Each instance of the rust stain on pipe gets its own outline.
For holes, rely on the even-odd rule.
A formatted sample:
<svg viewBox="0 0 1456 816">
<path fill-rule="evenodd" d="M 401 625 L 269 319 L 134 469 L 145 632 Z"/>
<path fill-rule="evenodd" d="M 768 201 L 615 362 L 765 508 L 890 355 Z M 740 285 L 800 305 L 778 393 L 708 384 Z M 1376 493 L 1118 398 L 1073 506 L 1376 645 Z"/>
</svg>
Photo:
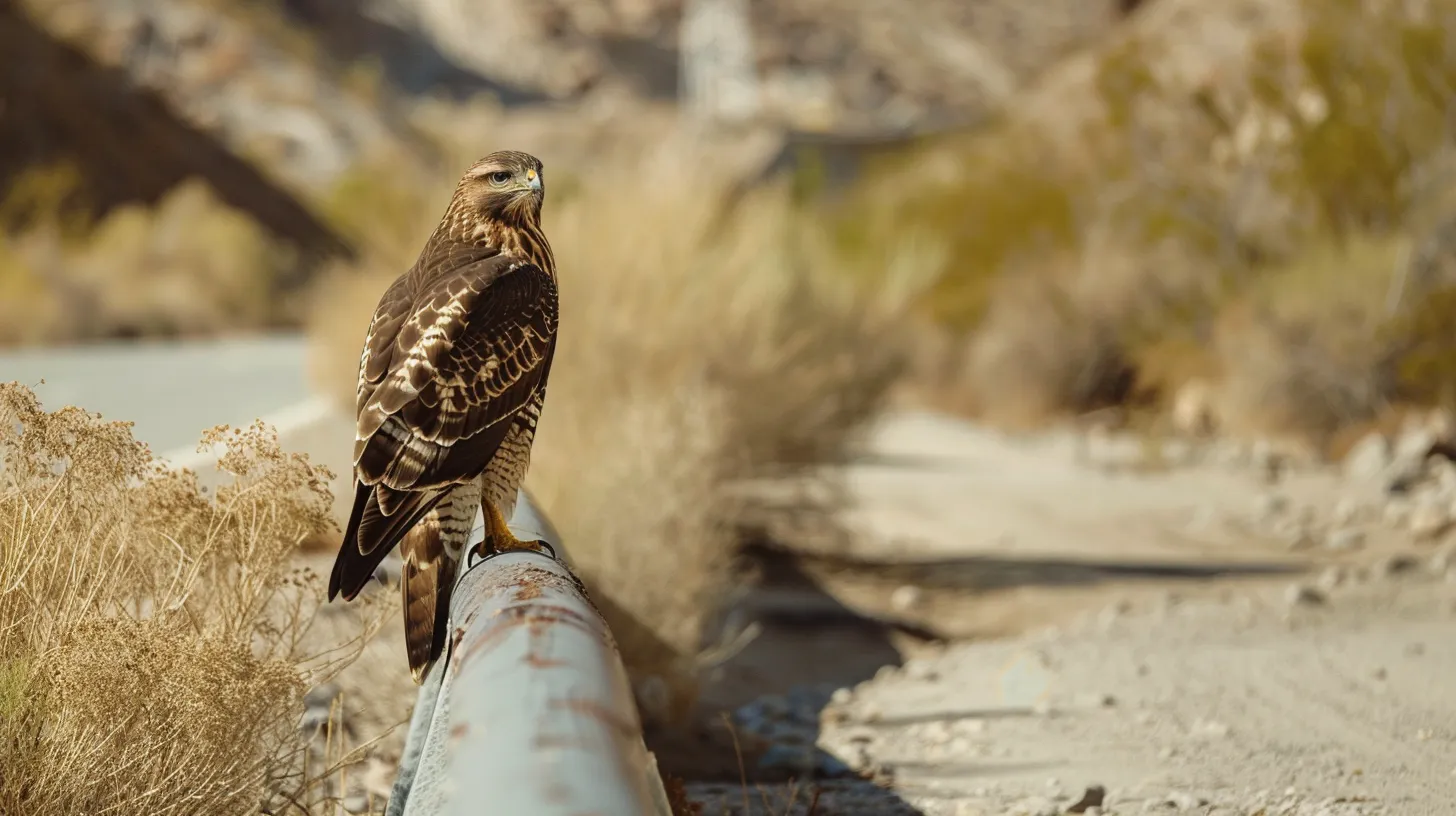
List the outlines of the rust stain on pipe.
<svg viewBox="0 0 1456 816">
<path fill-rule="evenodd" d="M 569 710 L 588 717 L 608 726 L 615 731 L 619 737 L 631 740 L 641 732 L 636 722 L 620 716 L 610 708 L 593 699 L 581 698 L 569 698 L 551 701 L 550 707 Z"/>
</svg>

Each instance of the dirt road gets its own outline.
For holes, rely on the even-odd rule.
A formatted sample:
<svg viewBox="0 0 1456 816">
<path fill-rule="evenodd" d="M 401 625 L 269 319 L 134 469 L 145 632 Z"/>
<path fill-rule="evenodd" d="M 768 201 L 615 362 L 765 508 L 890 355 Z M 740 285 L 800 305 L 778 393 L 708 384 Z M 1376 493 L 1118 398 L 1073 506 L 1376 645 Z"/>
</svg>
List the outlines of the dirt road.
<svg viewBox="0 0 1456 816">
<path fill-rule="evenodd" d="M 1068 433 L 1018 440 L 928 415 L 904 414 L 887 423 L 875 440 L 873 456 L 853 469 L 857 557 L 942 560 L 929 576 L 900 572 L 909 600 L 886 604 L 884 587 L 825 571 L 861 609 L 964 632 L 994 630 L 1013 634 L 933 648 L 834 696 L 820 715 L 817 745 L 859 771 L 875 774 L 890 793 L 866 793 L 863 784 L 831 783 L 820 799 L 821 812 L 960 814 L 1062 814 L 1101 785 L 1103 813 L 1178 812 L 1233 814 L 1456 814 L 1456 571 L 1456 550 L 1444 538 L 1453 496 L 1439 472 L 1404 497 L 1391 498 L 1385 487 L 1402 464 L 1380 459 L 1358 478 L 1320 467 L 1289 473 L 1272 486 L 1264 476 L 1268 463 L 1234 451 L 1176 454 L 1149 467 L 1146 441 L 1111 438 L 1089 453 Z M 976 593 L 954 592 L 935 576 L 994 563 L 1017 579 Z M 708 789 L 709 813 L 743 811 L 743 799 L 730 789 Z M 1070 572 L 1103 580 L 1037 579 Z M 1423 517 L 1441 506 L 1449 511 L 1444 524 Z M 752 810 L 783 811 L 751 797 Z M 1246 573 L 1273 566 L 1287 574 Z"/>
</svg>

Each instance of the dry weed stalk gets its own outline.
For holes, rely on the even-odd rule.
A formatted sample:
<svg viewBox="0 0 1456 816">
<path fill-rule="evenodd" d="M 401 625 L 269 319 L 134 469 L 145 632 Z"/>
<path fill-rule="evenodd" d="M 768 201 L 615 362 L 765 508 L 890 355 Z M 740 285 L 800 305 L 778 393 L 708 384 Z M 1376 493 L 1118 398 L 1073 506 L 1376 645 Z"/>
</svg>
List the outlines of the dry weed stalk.
<svg viewBox="0 0 1456 816">
<path fill-rule="evenodd" d="M 257 812 L 271 796 L 299 811 L 309 805 L 309 781 L 301 776 L 306 737 L 299 732 L 302 692 L 346 663 L 356 643 L 313 654 L 303 646 L 320 592 L 315 575 L 291 567 L 291 558 L 301 538 L 331 526 L 327 471 L 279 449 L 275 435 L 259 423 L 246 430 L 213 429 L 203 442 L 227 444 L 219 466 L 235 478 L 209 498 L 192 473 L 166 470 L 131 435 L 128 422 L 105 422 L 73 406 L 47 413 L 30 390 L 14 383 L 0 385 L 0 717 L 0 813 L 59 814 L 83 813 L 222 814 Z"/>
</svg>

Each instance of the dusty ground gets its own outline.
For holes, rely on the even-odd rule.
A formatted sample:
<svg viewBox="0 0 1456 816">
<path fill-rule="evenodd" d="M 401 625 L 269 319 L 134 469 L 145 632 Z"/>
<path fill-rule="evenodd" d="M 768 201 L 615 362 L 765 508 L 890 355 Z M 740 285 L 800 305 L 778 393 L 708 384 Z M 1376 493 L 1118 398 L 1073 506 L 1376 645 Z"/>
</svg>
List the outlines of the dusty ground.
<svg viewBox="0 0 1456 816">
<path fill-rule="evenodd" d="M 1456 814 L 1456 652 L 1448 646 L 1456 634 L 1456 550 L 1443 540 L 1451 509 L 1450 475 L 1440 469 L 1402 496 L 1391 496 L 1387 485 L 1415 460 L 1386 455 L 1338 469 L 1278 467 L 1267 452 L 1224 446 L 1197 448 L 1115 436 L 1085 446 L 1071 432 L 1016 439 L 928 415 L 905 414 L 884 425 L 870 458 L 852 469 L 857 536 L 843 552 L 797 565 L 850 610 L 952 639 L 939 645 L 896 644 L 908 660 L 835 692 L 814 723 L 794 725 L 793 700 L 778 696 L 739 718 L 741 725 L 787 744 L 807 740 L 876 782 L 823 781 L 818 813 L 1033 814 L 1066 812 L 1094 784 L 1106 789 L 1102 812 L 1178 811 L 1229 814 Z M 747 797 L 733 784 L 692 786 L 710 812 L 808 812 L 813 786 L 767 787 Z M 1415 434 L 1400 444 L 1413 450 L 1426 440 Z"/>
</svg>

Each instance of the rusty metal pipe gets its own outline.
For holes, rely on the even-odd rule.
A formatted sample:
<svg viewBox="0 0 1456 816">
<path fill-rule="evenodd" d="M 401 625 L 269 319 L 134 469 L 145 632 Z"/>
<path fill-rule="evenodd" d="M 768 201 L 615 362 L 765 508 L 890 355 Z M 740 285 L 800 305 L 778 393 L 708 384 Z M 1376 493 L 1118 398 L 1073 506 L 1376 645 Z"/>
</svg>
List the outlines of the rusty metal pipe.
<svg viewBox="0 0 1456 816">
<path fill-rule="evenodd" d="M 645 747 L 629 681 L 605 623 L 566 564 L 533 552 L 510 552 L 477 563 L 459 577 L 452 600 L 450 635 L 445 654 L 431 667 L 419 693 L 407 743 L 387 813 L 392 816 L 481 816 L 485 814 L 601 814 L 608 816 L 671 816 L 654 757 Z M 565 558 L 555 531 L 524 491 L 509 525 L 520 539 L 545 538 Z M 483 519 L 478 518 L 472 544 L 484 535 Z"/>
</svg>

